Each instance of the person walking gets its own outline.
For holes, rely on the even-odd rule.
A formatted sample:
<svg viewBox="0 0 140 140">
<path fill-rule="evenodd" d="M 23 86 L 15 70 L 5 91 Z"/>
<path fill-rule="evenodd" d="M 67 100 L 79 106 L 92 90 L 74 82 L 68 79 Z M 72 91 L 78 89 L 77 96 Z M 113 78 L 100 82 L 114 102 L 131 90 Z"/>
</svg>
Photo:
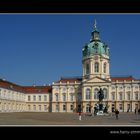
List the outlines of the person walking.
<svg viewBox="0 0 140 140">
<path fill-rule="evenodd" d="M 81 122 L 81 112 L 79 112 L 79 119 Z"/>
<path fill-rule="evenodd" d="M 117 119 L 118 119 L 119 112 L 117 108 L 115 111 L 116 120 Z"/>
<path fill-rule="evenodd" d="M 135 108 L 134 112 L 135 110 L 135 116 L 137 112 L 137 108 Z"/>
<path fill-rule="evenodd" d="M 138 110 L 138 115 L 140 115 L 140 107 Z"/>
</svg>

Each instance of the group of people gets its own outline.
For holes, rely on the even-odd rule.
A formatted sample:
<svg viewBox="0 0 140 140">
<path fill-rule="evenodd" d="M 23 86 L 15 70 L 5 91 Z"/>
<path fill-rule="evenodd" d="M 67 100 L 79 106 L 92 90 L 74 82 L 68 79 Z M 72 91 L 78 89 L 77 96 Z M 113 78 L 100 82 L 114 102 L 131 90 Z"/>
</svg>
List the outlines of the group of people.
<svg viewBox="0 0 140 140">
<path fill-rule="evenodd" d="M 115 113 L 116 119 L 120 118 L 119 117 L 119 110 L 117 109 L 116 108 L 113 112 Z M 78 111 L 79 118 L 80 122 L 82 118 L 82 112 L 80 111 Z"/>
<path fill-rule="evenodd" d="M 119 118 L 119 110 L 117 109 L 112 109 L 112 113 L 115 113 L 116 120 L 117 119 Z M 134 112 L 135 110 L 135 114 L 136 114 L 140 115 L 140 108 L 138 109 L 139 108 L 135 108 Z M 81 114 L 81 110 L 78 111 L 79 119 L 80 121 L 82 117 Z"/>
</svg>

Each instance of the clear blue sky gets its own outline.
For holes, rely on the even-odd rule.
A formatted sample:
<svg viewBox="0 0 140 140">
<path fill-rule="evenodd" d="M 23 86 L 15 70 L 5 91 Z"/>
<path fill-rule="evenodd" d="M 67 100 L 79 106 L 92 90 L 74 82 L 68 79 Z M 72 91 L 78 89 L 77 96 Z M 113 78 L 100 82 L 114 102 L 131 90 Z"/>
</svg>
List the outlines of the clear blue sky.
<svg viewBox="0 0 140 140">
<path fill-rule="evenodd" d="M 110 69 L 111 75 L 132 75 L 136 78 L 140 79 L 140 14 L 0 14 L 0 78 L 4 78 L 9 81 L 22 85 L 31 85 L 34 83 L 38 85 L 48 84 L 58 80 L 63 76 L 82 76 L 82 49 L 86 42 L 87 44 L 91 37 L 91 32 L 93 28 L 94 17 L 97 21 L 97 26 L 100 32 L 100 36 L 101 40 L 105 42 L 109 45 L 110 49 Z"/>
</svg>

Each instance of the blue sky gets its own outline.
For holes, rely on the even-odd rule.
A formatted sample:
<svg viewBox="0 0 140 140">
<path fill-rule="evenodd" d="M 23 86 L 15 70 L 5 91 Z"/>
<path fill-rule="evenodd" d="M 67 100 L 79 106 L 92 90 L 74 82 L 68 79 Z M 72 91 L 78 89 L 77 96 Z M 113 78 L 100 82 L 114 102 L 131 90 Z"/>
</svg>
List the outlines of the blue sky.
<svg viewBox="0 0 140 140">
<path fill-rule="evenodd" d="M 140 14 L 0 14 L 0 78 L 4 78 L 9 81 L 22 85 L 33 85 L 34 82 L 37 85 L 49 84 L 60 79 L 60 77 L 71 76 L 82 76 L 82 49 L 86 43 L 88 43 L 91 37 L 91 32 L 93 28 L 93 24 L 95 17 L 97 21 L 97 26 L 100 32 L 100 36 L 101 40 L 109 45 L 110 51 L 110 71 L 111 75 L 133 75 L 135 78 L 140 79 Z"/>
</svg>

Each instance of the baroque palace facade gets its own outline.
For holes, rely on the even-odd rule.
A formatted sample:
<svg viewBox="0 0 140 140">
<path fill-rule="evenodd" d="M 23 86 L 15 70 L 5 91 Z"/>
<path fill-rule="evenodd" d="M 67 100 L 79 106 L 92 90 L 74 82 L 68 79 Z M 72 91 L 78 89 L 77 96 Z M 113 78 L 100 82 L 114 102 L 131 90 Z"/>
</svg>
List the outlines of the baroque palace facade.
<svg viewBox="0 0 140 140">
<path fill-rule="evenodd" d="M 83 112 L 91 112 L 98 102 L 98 92 L 101 87 L 104 92 L 104 96 L 103 103 L 108 106 L 108 111 L 112 112 L 111 111 L 116 108 L 121 112 L 134 111 L 135 108 L 140 108 L 140 80 L 136 79 L 132 76 L 112 77 L 110 74 L 110 68 L 109 66 L 110 62 L 109 49 L 108 45 L 100 40 L 99 32 L 96 26 L 96 21 L 95 21 L 93 30 L 91 34 L 91 39 L 89 43 L 85 45 L 82 51 L 83 55 L 82 61 L 83 67 L 83 73 L 81 77 L 76 77 L 62 78 L 58 81 L 54 82 L 49 86 L 21 86 L 10 82 L 0 78 L 0 112 L 75 112 L 80 106 Z"/>
</svg>

